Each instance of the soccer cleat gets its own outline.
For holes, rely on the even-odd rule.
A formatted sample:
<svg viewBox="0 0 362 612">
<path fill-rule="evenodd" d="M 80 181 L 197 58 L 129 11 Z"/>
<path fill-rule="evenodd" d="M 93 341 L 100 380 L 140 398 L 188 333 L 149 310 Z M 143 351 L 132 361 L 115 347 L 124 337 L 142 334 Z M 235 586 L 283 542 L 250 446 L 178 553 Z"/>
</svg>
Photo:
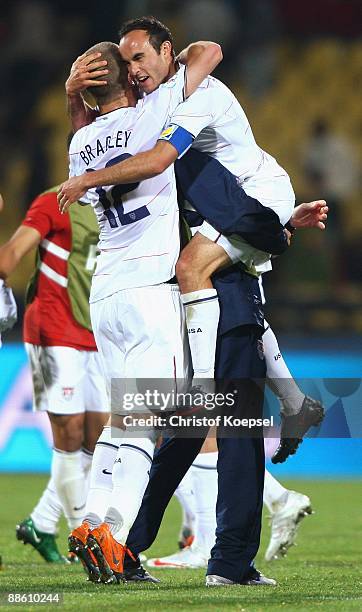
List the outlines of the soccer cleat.
<svg viewBox="0 0 362 612">
<path fill-rule="evenodd" d="M 131 569 L 124 569 L 123 575 L 126 582 L 141 582 L 160 583 L 160 580 L 154 577 L 141 566 L 137 568 Z"/>
<path fill-rule="evenodd" d="M 285 556 L 289 547 L 293 546 L 295 539 L 298 525 L 304 517 L 312 513 L 311 502 L 307 496 L 293 491 L 288 491 L 288 496 L 286 501 L 280 509 L 271 515 L 271 538 L 265 556 L 265 561 L 271 561 Z"/>
<path fill-rule="evenodd" d="M 266 577 L 257 570 L 255 568 L 251 568 L 247 578 L 239 582 L 235 582 L 231 580 L 221 576 L 217 575 L 207 575 L 205 583 L 207 587 L 237 586 L 243 585 L 244 586 L 276 586 L 277 582 L 273 579 Z"/>
<path fill-rule="evenodd" d="M 165 557 L 149 559 L 146 563 L 147 567 L 163 569 L 190 569 L 203 568 L 207 567 L 208 557 L 209 556 L 203 555 L 196 547 L 188 546 L 176 553 Z"/>
<path fill-rule="evenodd" d="M 31 517 L 28 517 L 16 526 L 16 537 L 25 544 L 29 544 L 49 563 L 69 564 L 69 562 L 59 551 L 55 540 L 56 536 L 52 534 L 45 533 L 37 530 Z"/>
<path fill-rule="evenodd" d="M 271 460 L 273 464 L 282 463 L 287 459 L 289 455 L 295 454 L 304 436 L 311 427 L 319 425 L 323 420 L 325 413 L 324 408 L 320 401 L 314 399 L 306 395 L 301 408 L 297 414 L 287 416 L 281 415 L 281 430 L 280 443 Z"/>
<path fill-rule="evenodd" d="M 88 546 L 97 561 L 101 576 L 101 581 L 107 584 L 124 581 L 124 559 L 126 552 L 129 552 L 127 548 L 116 541 L 111 534 L 108 523 L 102 523 L 100 526 L 92 530 L 88 536 L 87 541 Z"/>
<path fill-rule="evenodd" d="M 224 586 L 237 585 L 238 583 L 224 577 L 217 575 L 207 575 L 205 581 L 206 586 L 209 587 L 214 587 Z"/>
<path fill-rule="evenodd" d="M 240 584 L 248 586 L 276 586 L 277 584 L 276 580 L 267 577 L 260 573 L 256 568 L 252 567 L 248 575 L 245 579 L 240 582 Z"/>
<path fill-rule="evenodd" d="M 88 523 L 84 521 L 80 526 L 72 531 L 68 538 L 68 543 L 69 555 L 73 555 L 80 559 L 84 569 L 90 581 L 97 583 L 101 581 L 100 569 L 98 568 L 96 559 L 88 547 L 87 540 L 90 530 Z"/>
<path fill-rule="evenodd" d="M 193 542 L 195 537 L 192 530 L 188 527 L 187 526 L 183 526 L 180 533 L 179 538 L 178 545 L 180 550 L 192 545 Z"/>
<path fill-rule="evenodd" d="M 69 552 L 66 558 L 67 558 L 68 561 L 73 564 L 79 563 L 80 560 L 78 556 L 74 553 L 73 552 Z"/>
</svg>

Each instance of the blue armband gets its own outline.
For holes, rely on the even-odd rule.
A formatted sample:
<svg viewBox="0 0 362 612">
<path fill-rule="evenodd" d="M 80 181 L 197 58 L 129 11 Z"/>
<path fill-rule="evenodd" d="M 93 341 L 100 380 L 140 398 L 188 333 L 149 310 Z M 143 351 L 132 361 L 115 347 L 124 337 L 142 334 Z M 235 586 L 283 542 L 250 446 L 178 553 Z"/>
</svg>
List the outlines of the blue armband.
<svg viewBox="0 0 362 612">
<path fill-rule="evenodd" d="M 166 127 L 160 135 L 159 140 L 163 140 L 171 143 L 176 149 L 178 153 L 178 158 L 182 157 L 191 146 L 194 140 L 194 136 L 189 132 L 183 128 L 175 124 L 171 124 Z"/>
</svg>

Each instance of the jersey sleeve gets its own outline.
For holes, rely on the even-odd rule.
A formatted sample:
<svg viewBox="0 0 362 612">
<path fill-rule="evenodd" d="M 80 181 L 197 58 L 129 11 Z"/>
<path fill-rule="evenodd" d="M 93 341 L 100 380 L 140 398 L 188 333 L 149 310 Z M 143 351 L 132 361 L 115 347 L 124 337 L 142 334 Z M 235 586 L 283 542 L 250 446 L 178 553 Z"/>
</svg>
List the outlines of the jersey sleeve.
<svg viewBox="0 0 362 612">
<path fill-rule="evenodd" d="M 56 229 L 58 224 L 57 221 L 59 221 L 58 217 L 63 217 L 59 214 L 57 199 L 57 191 L 51 191 L 37 196 L 30 206 L 24 219 L 22 225 L 36 229 L 40 233 L 42 240 L 51 230 Z"/>
<path fill-rule="evenodd" d="M 181 158 L 191 146 L 194 140 L 203 129 L 208 126 L 212 126 L 216 113 L 214 109 L 218 101 L 214 90 L 202 85 L 184 102 L 179 104 L 172 115 L 169 123 L 161 134 L 160 139 L 170 142 L 176 149 L 178 153 L 178 157 Z M 221 108 L 225 105 L 221 103 Z"/>
</svg>

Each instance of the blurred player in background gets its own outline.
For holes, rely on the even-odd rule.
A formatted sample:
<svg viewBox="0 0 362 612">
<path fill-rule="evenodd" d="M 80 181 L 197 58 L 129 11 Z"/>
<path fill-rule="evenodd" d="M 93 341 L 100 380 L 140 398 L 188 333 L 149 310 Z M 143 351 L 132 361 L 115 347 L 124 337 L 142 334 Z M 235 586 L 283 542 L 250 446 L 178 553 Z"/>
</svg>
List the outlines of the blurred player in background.
<svg viewBox="0 0 362 612">
<path fill-rule="evenodd" d="M 32 375 L 34 410 L 47 411 L 52 429 L 54 446 L 52 454 L 51 477 L 41 498 L 29 517 L 18 525 L 16 531 L 18 539 L 33 546 L 47 562 L 67 562 L 59 552 L 55 540 L 60 515 L 64 512 L 69 528 L 74 528 L 84 516 L 89 473 L 94 447 L 108 415 L 109 405 L 102 373 L 102 366 L 91 329 L 88 303 L 91 279 L 95 264 L 98 229 L 93 209 L 86 206 L 75 206 L 69 216 L 60 215 L 57 203 L 57 187 L 53 187 L 36 198 L 31 205 L 21 225 L 7 243 L 0 247 L 0 278 L 5 281 L 31 249 L 37 248 L 35 272 L 28 285 L 23 335 Z"/>
</svg>

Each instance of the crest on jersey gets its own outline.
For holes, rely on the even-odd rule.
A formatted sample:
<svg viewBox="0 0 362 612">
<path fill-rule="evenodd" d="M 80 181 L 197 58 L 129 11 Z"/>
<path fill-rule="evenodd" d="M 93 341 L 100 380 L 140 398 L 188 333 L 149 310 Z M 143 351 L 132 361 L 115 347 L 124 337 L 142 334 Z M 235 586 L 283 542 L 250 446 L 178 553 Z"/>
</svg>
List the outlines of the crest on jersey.
<svg viewBox="0 0 362 612">
<path fill-rule="evenodd" d="M 70 401 L 73 397 L 75 388 L 73 387 L 63 387 L 62 390 L 63 397 L 66 401 Z"/>
<path fill-rule="evenodd" d="M 166 140 L 170 140 L 171 137 L 175 131 L 179 126 L 175 125 L 176 124 L 172 124 L 165 128 L 161 134 L 160 139 Z"/>
</svg>

